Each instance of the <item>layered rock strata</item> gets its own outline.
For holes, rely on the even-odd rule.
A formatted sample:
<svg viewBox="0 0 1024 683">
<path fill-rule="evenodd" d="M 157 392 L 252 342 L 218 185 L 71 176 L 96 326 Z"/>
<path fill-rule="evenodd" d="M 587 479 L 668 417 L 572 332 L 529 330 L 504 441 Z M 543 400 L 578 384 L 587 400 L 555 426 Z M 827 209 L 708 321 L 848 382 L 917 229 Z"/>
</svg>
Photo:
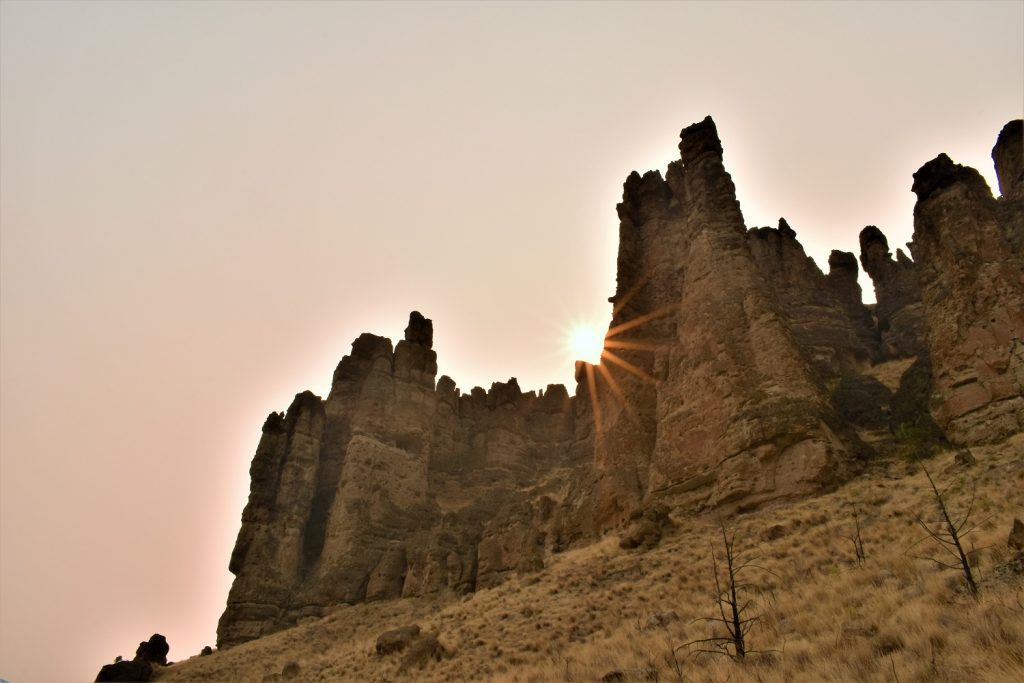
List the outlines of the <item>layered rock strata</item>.
<svg viewBox="0 0 1024 683">
<path fill-rule="evenodd" d="M 552 554 L 613 529 L 643 530 L 637 548 L 657 543 L 653 522 L 707 507 L 748 508 L 782 497 L 812 494 L 839 482 L 873 452 L 860 437 L 883 449 L 892 433 L 908 425 L 938 440 L 943 437 L 926 407 L 954 442 L 976 443 L 998 439 L 1024 429 L 1024 314 L 1021 212 L 1021 126 L 1007 125 L 993 153 L 1004 197 L 994 200 L 978 174 L 939 156 L 915 175 L 914 261 L 898 250 L 894 259 L 883 234 L 871 225 L 862 232 L 860 262 L 873 280 L 878 301 L 873 312 L 862 303 L 855 255 L 833 251 L 825 275 L 805 253 L 785 219 L 775 228 L 746 228 L 714 123 L 708 118 L 683 130 L 677 158 L 665 173 L 629 174 L 618 209 L 620 221 L 617 285 L 601 364 L 577 364 L 575 396 L 559 385 L 524 394 L 514 379 L 463 394 L 449 377 L 438 377 L 432 322 L 415 311 L 399 344 L 371 334 L 361 335 L 338 366 L 327 399 L 301 392 L 286 412 L 269 415 L 251 468 L 252 488 L 229 569 L 236 575 L 217 633 L 220 647 L 248 641 L 339 604 L 448 591 L 462 593 L 495 584 L 512 573 L 540 569 Z M 917 356 L 895 391 L 868 374 L 875 363 Z"/>
</svg>

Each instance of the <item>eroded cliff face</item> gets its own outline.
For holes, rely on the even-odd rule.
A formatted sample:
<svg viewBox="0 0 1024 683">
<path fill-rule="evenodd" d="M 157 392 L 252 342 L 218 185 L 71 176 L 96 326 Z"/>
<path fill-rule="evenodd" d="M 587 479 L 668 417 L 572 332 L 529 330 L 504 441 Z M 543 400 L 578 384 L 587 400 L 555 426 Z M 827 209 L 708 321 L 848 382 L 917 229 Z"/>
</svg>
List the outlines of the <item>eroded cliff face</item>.
<svg viewBox="0 0 1024 683">
<path fill-rule="evenodd" d="M 916 357 L 926 352 L 924 312 L 919 281 L 918 265 L 908 257 L 902 249 L 897 249 L 895 259 L 890 252 L 887 238 L 876 226 L 867 226 L 860 232 L 861 263 L 872 280 L 876 296 L 875 312 L 883 353 L 887 357 Z"/>
<path fill-rule="evenodd" d="M 766 499 L 809 493 L 837 481 L 864 446 L 837 418 L 822 371 L 836 360 L 841 368 L 869 362 L 871 352 L 861 344 L 842 303 L 807 257 L 784 222 L 779 229 L 747 232 L 713 121 L 709 118 L 682 131 L 679 160 L 671 163 L 664 181 L 657 172 L 628 178 L 619 212 L 621 221 L 618 283 L 603 372 L 594 373 L 602 421 L 593 459 L 597 473 L 596 520 L 603 526 L 615 526 L 654 498 L 689 507 L 726 504 L 753 505 Z M 815 291 L 805 295 L 805 284 L 813 283 Z"/>
<path fill-rule="evenodd" d="M 566 497 L 572 469 L 586 459 L 589 418 L 561 385 L 523 394 L 514 379 L 463 396 L 447 376 L 436 380 L 431 321 L 414 311 L 403 339 L 393 350 L 389 339 L 362 334 L 335 371 L 331 392 L 325 401 L 307 392 L 298 395 L 286 413 L 269 416 L 251 469 L 252 490 L 229 569 L 236 575 L 217 634 L 220 645 L 233 645 L 281 628 L 305 616 L 319 615 L 328 605 L 445 591 L 468 592 L 495 582 L 510 571 L 539 568 L 542 554 L 559 548 L 559 520 L 554 509 Z M 548 486 L 545 479 L 564 469 L 557 482 Z"/>
<path fill-rule="evenodd" d="M 1024 252 L 1024 199 L 1021 195 L 1021 126 L 1019 120 L 1004 127 L 993 153 L 1003 197 L 996 200 L 978 171 L 956 164 L 942 153 L 914 174 L 913 190 L 918 198 L 914 212 L 914 236 L 910 247 L 919 268 L 922 299 L 924 303 L 929 351 L 933 370 L 934 414 L 939 425 L 954 443 L 973 444 L 997 441 L 1024 429 Z"/>
<path fill-rule="evenodd" d="M 464 593 L 498 583 L 511 573 L 541 569 L 549 555 L 639 519 L 662 519 L 665 504 L 679 515 L 710 506 L 746 510 L 772 499 L 813 494 L 840 482 L 908 423 L 940 437 L 927 408 L 952 440 L 966 444 L 995 440 L 1024 429 L 1024 266 L 1021 262 L 1022 155 L 1020 121 L 1006 126 L 993 153 L 1004 197 L 995 200 L 977 173 L 939 157 L 917 173 L 913 261 L 900 250 L 894 260 L 883 233 L 871 225 L 862 232 L 860 262 L 873 280 L 878 301 L 873 311 L 862 303 L 854 254 L 833 251 L 825 275 L 805 253 L 785 219 L 775 228 L 746 228 L 714 124 L 710 118 L 682 130 L 679 157 L 662 177 L 658 171 L 628 176 L 619 210 L 620 228 L 617 287 L 602 363 L 577 365 L 575 396 L 559 384 L 524 394 L 514 379 L 464 393 L 437 371 L 432 322 L 415 311 L 399 344 L 371 334 L 361 335 L 337 368 L 328 398 L 300 393 L 286 412 L 269 415 L 251 469 L 252 489 L 229 567 L 236 577 L 217 631 L 220 647 L 241 643 L 321 613 L 331 605 L 450 591 Z M 895 392 L 869 374 L 873 363 L 916 356 Z"/>
</svg>

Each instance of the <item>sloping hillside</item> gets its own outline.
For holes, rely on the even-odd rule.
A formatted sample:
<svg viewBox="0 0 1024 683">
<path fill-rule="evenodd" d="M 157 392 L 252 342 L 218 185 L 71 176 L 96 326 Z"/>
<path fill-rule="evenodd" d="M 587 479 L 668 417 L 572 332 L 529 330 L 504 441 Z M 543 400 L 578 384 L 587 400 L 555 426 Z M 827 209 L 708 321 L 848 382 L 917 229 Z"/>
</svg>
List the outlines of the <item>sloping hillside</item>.
<svg viewBox="0 0 1024 683">
<path fill-rule="evenodd" d="M 750 654 L 742 664 L 720 655 L 690 654 L 684 643 L 708 637 L 712 631 L 702 617 L 715 616 L 711 548 L 721 557 L 721 531 L 714 515 L 681 519 L 654 550 L 620 550 L 617 535 L 556 557 L 543 572 L 527 574 L 469 596 L 389 601 L 340 607 L 325 617 L 204 657 L 196 657 L 161 670 L 156 679 L 164 683 L 192 681 L 655 681 L 980 681 L 999 682 L 1024 680 L 1024 577 L 1021 557 L 1006 545 L 1013 518 L 1024 516 L 1024 434 L 998 445 L 973 448 L 976 466 L 958 466 L 951 450 L 926 461 L 954 513 L 964 511 L 975 491 L 971 519 L 979 528 L 966 539 L 973 553 L 982 596 L 976 601 L 967 593 L 961 576 L 927 558 L 948 559 L 918 526 L 916 515 L 932 520 L 938 513 L 924 476 L 914 464 L 895 459 L 881 464 L 832 493 L 794 503 L 778 503 L 728 522 L 738 550 L 748 559 L 758 556 L 765 571 L 750 569 L 744 577 L 755 590 L 753 611 L 762 617 L 749 636 Z M 446 653 L 439 661 L 405 662 L 411 649 L 384 656 L 375 653 L 375 640 L 384 631 L 413 624 L 436 637 Z M 867 560 L 859 567 L 852 543 L 855 510 L 859 516 Z"/>
</svg>

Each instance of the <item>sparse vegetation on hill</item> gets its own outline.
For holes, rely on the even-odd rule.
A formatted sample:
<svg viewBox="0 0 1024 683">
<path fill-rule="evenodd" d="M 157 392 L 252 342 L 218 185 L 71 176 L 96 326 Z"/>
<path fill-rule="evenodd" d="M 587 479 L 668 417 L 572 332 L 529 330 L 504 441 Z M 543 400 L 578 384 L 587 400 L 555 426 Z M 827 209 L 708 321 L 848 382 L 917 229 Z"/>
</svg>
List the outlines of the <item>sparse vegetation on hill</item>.
<svg viewBox="0 0 1024 683">
<path fill-rule="evenodd" d="M 715 592 L 708 544 L 722 541 L 716 513 L 677 520 L 654 550 L 625 550 L 611 534 L 596 544 L 553 557 L 543 572 L 526 574 L 468 596 L 390 601 L 338 607 L 326 617 L 207 656 L 194 658 L 159 671 L 158 681 L 493 681 L 721 681 L 775 683 L 794 681 L 1006 682 L 1024 680 L 1024 558 L 1006 539 L 1024 508 L 1024 434 L 998 445 L 973 448 L 977 464 L 958 462 L 954 450 L 935 455 L 927 465 L 953 508 L 967 503 L 975 486 L 975 509 L 981 524 L 972 539 L 971 565 L 982 592 L 978 600 L 972 599 L 959 572 L 914 557 L 918 548 L 907 550 L 922 537 L 915 515 L 934 508 L 934 495 L 918 465 L 897 459 L 876 463 L 870 471 L 829 494 L 796 502 L 780 503 L 735 518 L 737 553 L 756 553 L 769 571 L 755 581 L 763 610 L 751 636 L 779 652 L 749 655 L 741 662 L 725 657 L 673 658 L 672 651 L 688 641 L 717 635 L 704 620 Z M 378 655 L 374 645 L 382 632 L 414 624 L 436 639 L 438 647 L 412 665 L 401 653 Z M 866 558 L 859 563 L 850 536 L 856 511 Z"/>
</svg>

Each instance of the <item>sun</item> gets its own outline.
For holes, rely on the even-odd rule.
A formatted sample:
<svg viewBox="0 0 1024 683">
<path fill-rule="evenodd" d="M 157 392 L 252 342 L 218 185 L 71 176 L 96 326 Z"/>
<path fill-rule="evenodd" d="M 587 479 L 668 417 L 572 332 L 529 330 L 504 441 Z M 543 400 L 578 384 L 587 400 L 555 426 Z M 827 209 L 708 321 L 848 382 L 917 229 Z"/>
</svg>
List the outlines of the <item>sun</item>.
<svg viewBox="0 0 1024 683">
<path fill-rule="evenodd" d="M 574 360 L 581 360 L 596 365 L 600 363 L 604 346 L 605 334 L 593 325 L 578 323 L 571 328 L 568 337 L 568 346 Z"/>
</svg>

